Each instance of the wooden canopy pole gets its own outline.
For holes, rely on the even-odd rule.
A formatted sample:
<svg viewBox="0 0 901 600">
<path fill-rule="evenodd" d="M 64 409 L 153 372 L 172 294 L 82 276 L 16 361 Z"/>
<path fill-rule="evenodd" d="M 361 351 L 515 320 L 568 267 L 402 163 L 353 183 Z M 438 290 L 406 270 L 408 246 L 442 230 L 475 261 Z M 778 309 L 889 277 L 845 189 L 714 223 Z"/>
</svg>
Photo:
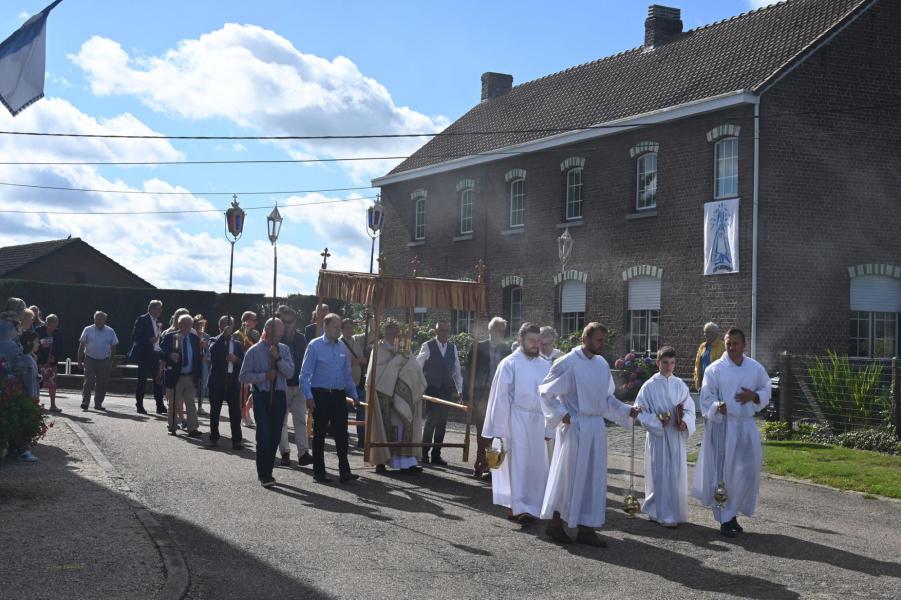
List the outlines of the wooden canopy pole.
<svg viewBox="0 0 901 600">
<path fill-rule="evenodd" d="M 372 444 L 372 431 L 373 411 L 379 409 L 377 401 L 377 392 L 376 388 L 378 359 L 379 339 L 378 333 L 376 333 L 376 340 L 372 347 L 369 376 L 366 388 L 367 396 L 367 406 L 365 416 L 365 423 L 364 462 L 369 463 Z M 378 332 L 381 321 L 381 306 L 374 299 L 374 315 L 376 332 Z"/>
<path fill-rule="evenodd" d="M 477 357 L 477 333 L 478 335 L 481 316 L 481 309 L 477 309 L 474 326 L 474 332 L 471 350 L 469 378 L 469 389 L 466 416 L 465 439 L 465 444 L 463 452 L 463 463 L 468 462 L 473 409 L 474 405 L 475 381 L 475 376 Z M 484 276 L 486 268 L 482 259 L 479 259 L 477 266 L 477 281 L 480 285 L 484 285 Z M 482 297 L 484 297 L 484 287 L 482 287 Z"/>
</svg>

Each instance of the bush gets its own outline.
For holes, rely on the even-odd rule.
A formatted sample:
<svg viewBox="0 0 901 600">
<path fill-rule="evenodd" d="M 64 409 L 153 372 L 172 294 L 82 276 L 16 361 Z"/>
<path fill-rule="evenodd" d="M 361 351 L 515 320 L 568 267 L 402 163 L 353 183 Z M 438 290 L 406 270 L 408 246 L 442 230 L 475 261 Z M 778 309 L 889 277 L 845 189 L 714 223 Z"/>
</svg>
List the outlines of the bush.
<svg viewBox="0 0 901 600">
<path fill-rule="evenodd" d="M 814 392 L 832 429 L 836 431 L 847 431 L 857 422 L 863 421 L 876 422 L 883 420 L 888 416 L 890 403 L 888 396 L 879 387 L 883 366 L 875 362 L 868 365 L 862 370 L 854 369 L 847 356 L 841 356 L 830 350 L 827 361 L 817 357 L 807 366 Z"/>
<path fill-rule="evenodd" d="M 844 433 L 838 436 L 838 443 L 843 447 L 874 451 L 889 454 L 901 454 L 901 441 L 897 440 L 894 428 L 890 427 L 857 430 Z"/>
<path fill-rule="evenodd" d="M 772 421 L 770 422 L 764 422 L 761 428 L 761 433 L 765 441 L 779 441 L 792 439 L 794 434 L 788 422 L 784 421 Z"/>
<path fill-rule="evenodd" d="M 13 375 L 3 375 L 0 381 L 0 450 L 4 451 L 8 447 L 24 450 L 44 437 L 48 429 L 42 409 L 34 400 L 26 394 L 22 385 Z M 4 372 L 1 364 L 0 366 L 0 373 Z"/>
</svg>

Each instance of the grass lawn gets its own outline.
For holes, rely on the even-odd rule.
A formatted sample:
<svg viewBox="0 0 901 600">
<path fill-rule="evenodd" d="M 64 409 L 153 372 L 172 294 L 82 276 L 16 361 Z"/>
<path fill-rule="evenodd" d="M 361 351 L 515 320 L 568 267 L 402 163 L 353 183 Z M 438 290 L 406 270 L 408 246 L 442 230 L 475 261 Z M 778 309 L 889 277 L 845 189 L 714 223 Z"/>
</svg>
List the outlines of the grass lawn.
<svg viewBox="0 0 901 600">
<path fill-rule="evenodd" d="M 838 488 L 901 499 L 901 457 L 848 448 L 821 445 L 800 441 L 764 441 L 764 469 L 769 473 L 795 477 Z"/>
</svg>

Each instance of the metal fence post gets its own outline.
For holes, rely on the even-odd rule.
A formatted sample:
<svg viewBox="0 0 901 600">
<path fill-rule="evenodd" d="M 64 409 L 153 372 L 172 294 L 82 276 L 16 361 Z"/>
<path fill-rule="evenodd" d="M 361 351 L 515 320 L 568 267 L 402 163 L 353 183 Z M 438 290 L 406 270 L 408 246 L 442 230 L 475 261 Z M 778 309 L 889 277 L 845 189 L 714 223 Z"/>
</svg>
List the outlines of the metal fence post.
<svg viewBox="0 0 901 600">
<path fill-rule="evenodd" d="M 779 420 L 787 422 L 791 427 L 793 419 L 792 411 L 793 409 L 793 389 L 792 356 L 785 350 L 780 356 L 779 408 Z"/>
<path fill-rule="evenodd" d="M 893 357 L 891 364 L 891 389 L 892 403 L 894 414 L 894 422 L 896 439 L 901 440 L 901 390 L 899 390 L 898 373 L 897 367 L 898 357 Z"/>
</svg>

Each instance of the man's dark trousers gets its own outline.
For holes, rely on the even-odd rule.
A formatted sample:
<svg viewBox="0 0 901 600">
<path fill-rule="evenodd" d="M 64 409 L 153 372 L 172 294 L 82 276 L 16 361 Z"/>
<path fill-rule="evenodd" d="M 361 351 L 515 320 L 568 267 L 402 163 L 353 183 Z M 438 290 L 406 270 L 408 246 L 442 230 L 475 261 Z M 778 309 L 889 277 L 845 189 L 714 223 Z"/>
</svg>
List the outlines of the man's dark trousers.
<svg viewBox="0 0 901 600">
<path fill-rule="evenodd" d="M 227 404 L 229 416 L 232 444 L 242 442 L 240 400 L 240 384 L 234 374 L 229 374 L 227 382 L 218 382 L 210 381 L 210 440 L 215 441 L 219 439 L 219 422 L 223 401 Z"/>
<path fill-rule="evenodd" d="M 313 387 L 312 391 L 315 404 L 313 416 L 313 466 L 314 474 L 325 474 L 324 452 L 325 440 L 326 435 L 331 434 L 334 439 L 339 462 L 339 473 L 350 473 L 348 458 L 348 434 L 346 394 L 344 390 L 332 390 Z"/>
<path fill-rule="evenodd" d="M 253 391 L 253 408 L 256 421 L 256 464 L 258 476 L 261 481 L 271 478 L 282 427 L 287 409 L 286 404 L 286 397 L 284 391 L 276 391 L 272 398 L 269 391 Z"/>
<path fill-rule="evenodd" d="M 439 445 L 443 443 L 445 436 L 447 419 L 449 414 L 449 407 L 429 402 L 426 402 L 424 409 L 423 443 L 433 443 Z M 426 395 L 452 402 L 453 388 L 439 390 L 433 387 L 428 387 L 425 392 Z M 433 458 L 441 456 L 441 446 L 433 446 L 430 453 Z M 423 460 L 429 457 L 429 446 L 423 446 L 422 451 Z"/>
<path fill-rule="evenodd" d="M 143 407 L 143 400 L 145 395 L 146 383 L 148 377 L 153 383 L 153 392 L 156 403 L 157 411 L 165 410 L 166 408 L 163 402 L 164 394 L 163 386 L 157 383 L 155 378 L 158 365 L 155 361 L 151 363 L 144 363 L 138 365 L 136 390 L 135 394 L 137 406 Z"/>
</svg>

